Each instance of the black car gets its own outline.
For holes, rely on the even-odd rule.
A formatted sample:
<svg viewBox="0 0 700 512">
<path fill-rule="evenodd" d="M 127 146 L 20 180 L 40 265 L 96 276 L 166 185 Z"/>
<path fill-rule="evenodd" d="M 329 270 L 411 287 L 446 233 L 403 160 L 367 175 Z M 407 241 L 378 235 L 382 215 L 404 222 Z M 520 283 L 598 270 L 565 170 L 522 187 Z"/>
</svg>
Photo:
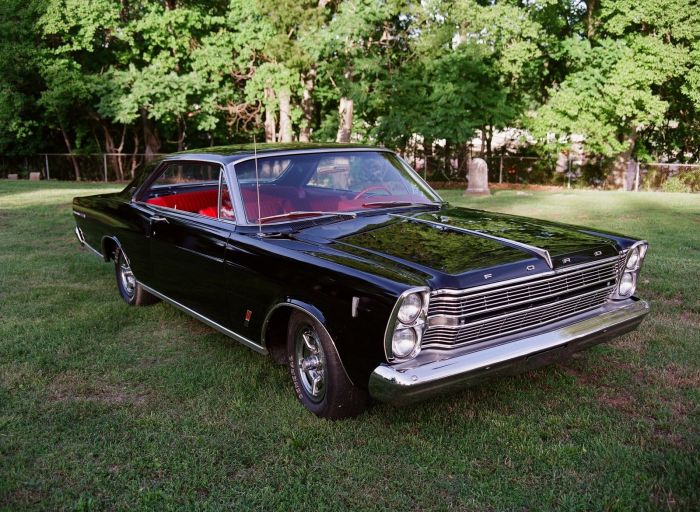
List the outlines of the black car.
<svg viewBox="0 0 700 512">
<path fill-rule="evenodd" d="M 247 346 L 289 366 L 297 397 L 310 411 L 325 418 L 342 418 L 360 413 L 370 396 L 380 401 L 407 402 L 496 375 L 521 371 L 552 361 L 634 329 L 648 312 L 648 303 L 633 296 L 648 243 L 614 234 L 539 220 L 449 206 L 394 152 L 380 148 L 349 145 L 263 145 L 223 147 L 175 154 L 148 164 L 122 192 L 73 199 L 77 239 L 106 261 L 114 261 L 119 292 L 129 305 L 144 305 L 163 299 Z"/>
</svg>

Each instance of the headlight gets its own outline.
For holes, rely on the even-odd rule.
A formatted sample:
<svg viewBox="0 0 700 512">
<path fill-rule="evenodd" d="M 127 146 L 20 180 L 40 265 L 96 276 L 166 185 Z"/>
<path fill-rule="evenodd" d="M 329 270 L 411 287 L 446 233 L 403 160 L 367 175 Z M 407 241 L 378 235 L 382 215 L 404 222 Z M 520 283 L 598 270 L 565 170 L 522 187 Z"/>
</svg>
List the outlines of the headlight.
<svg viewBox="0 0 700 512">
<path fill-rule="evenodd" d="M 635 247 L 630 250 L 627 258 L 626 267 L 628 270 L 632 270 L 636 269 L 638 264 L 640 261 L 640 253 L 639 248 Z"/>
<path fill-rule="evenodd" d="M 409 360 L 417 357 L 421 350 L 421 344 L 423 333 L 426 327 L 426 323 L 429 300 L 429 287 L 408 289 L 399 297 L 392 311 L 385 331 L 384 344 L 386 359 L 390 362 L 399 362 Z"/>
<path fill-rule="evenodd" d="M 617 287 L 611 297 L 614 300 L 621 300 L 629 298 L 635 293 L 636 289 L 637 278 L 647 251 L 648 245 L 644 240 L 636 243 L 628 249 Z"/>
<path fill-rule="evenodd" d="M 635 283 L 636 279 L 634 274 L 630 272 L 625 272 L 622 276 L 618 288 L 618 292 L 620 296 L 627 297 L 633 294 L 635 290 Z"/>
<path fill-rule="evenodd" d="M 411 293 L 404 298 L 403 302 L 398 311 L 397 317 L 402 324 L 409 325 L 413 324 L 421 313 L 423 302 L 420 294 L 416 293 Z"/>
<path fill-rule="evenodd" d="M 392 339 L 392 351 L 394 356 L 398 358 L 403 359 L 416 356 L 420 348 L 418 344 L 418 337 L 415 330 L 412 328 L 403 328 L 395 330 Z"/>
</svg>

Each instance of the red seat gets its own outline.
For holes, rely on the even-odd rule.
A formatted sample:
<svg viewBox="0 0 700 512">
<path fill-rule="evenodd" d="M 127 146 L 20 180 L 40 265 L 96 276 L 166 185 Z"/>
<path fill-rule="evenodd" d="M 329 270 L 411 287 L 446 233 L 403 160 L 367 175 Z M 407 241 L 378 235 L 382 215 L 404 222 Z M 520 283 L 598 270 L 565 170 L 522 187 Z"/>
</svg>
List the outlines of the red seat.
<svg viewBox="0 0 700 512">
<path fill-rule="evenodd" d="M 217 208 L 213 206 L 211 206 L 206 208 L 201 209 L 198 213 L 201 215 L 217 218 Z"/>
<path fill-rule="evenodd" d="M 200 214 L 202 210 L 214 208 L 214 216 L 216 216 L 217 193 L 216 189 L 211 190 L 194 191 L 164 196 L 154 197 L 147 200 L 147 203 Z"/>
</svg>

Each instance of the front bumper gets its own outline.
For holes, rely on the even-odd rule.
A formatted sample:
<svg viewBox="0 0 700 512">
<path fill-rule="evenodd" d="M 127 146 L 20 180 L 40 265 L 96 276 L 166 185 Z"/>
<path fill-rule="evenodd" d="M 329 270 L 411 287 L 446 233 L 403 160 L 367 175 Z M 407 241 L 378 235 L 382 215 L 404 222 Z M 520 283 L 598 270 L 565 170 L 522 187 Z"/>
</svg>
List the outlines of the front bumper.
<svg viewBox="0 0 700 512">
<path fill-rule="evenodd" d="M 623 301 L 611 302 L 593 311 L 569 320 L 566 324 L 545 332 L 525 333 L 526 337 L 480 349 L 475 349 L 446 358 L 421 364 L 412 361 L 396 365 L 382 364 L 372 372 L 369 382 L 369 390 L 372 397 L 383 402 L 405 403 L 423 399 L 436 394 L 471 385 L 490 377 L 518 373 L 563 359 L 574 353 L 635 329 L 650 310 L 648 303 L 637 299 L 630 299 Z"/>
</svg>

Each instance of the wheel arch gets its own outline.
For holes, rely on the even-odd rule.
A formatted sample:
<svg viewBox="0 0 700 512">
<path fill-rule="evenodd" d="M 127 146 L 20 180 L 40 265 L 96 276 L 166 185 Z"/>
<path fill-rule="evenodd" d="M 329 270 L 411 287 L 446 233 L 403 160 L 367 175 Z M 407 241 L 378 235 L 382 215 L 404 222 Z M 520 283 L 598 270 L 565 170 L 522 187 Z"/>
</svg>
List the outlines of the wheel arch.
<svg viewBox="0 0 700 512">
<path fill-rule="evenodd" d="M 286 351 L 287 329 L 292 313 L 297 310 L 308 315 L 318 323 L 330 340 L 344 373 L 350 382 L 353 382 L 345 367 L 332 337 L 329 332 L 325 315 L 314 305 L 296 299 L 287 299 L 272 306 L 268 311 L 262 326 L 261 341 L 262 347 L 268 351 L 274 361 L 280 363 L 286 362 Z"/>
<path fill-rule="evenodd" d="M 105 235 L 101 241 L 101 249 L 102 255 L 106 263 L 113 260 L 117 249 L 122 250 L 121 244 L 117 238 L 113 236 Z"/>
</svg>

